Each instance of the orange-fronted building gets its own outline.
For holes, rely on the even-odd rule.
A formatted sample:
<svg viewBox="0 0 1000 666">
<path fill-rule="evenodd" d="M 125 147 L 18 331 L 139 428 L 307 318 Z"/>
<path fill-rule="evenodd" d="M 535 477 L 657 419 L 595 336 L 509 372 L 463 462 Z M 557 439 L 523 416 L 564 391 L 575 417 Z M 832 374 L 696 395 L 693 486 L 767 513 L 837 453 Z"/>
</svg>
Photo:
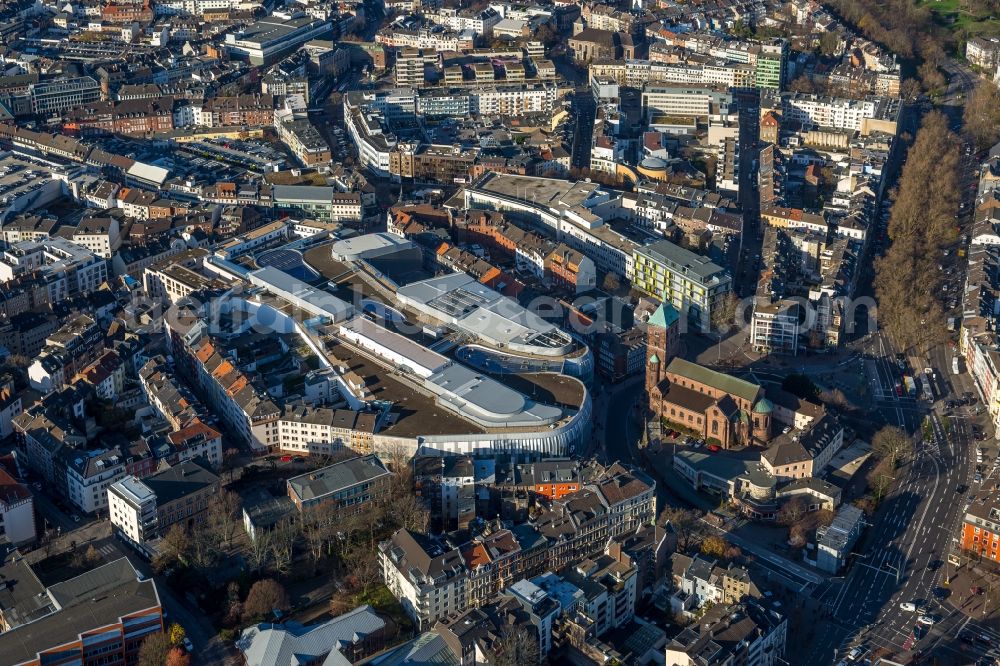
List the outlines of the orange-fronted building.
<svg viewBox="0 0 1000 666">
<path fill-rule="evenodd" d="M 994 490 L 980 492 L 969 505 L 965 512 L 961 526 L 959 543 L 962 550 L 982 558 L 1000 562 L 1000 491 Z"/>
</svg>

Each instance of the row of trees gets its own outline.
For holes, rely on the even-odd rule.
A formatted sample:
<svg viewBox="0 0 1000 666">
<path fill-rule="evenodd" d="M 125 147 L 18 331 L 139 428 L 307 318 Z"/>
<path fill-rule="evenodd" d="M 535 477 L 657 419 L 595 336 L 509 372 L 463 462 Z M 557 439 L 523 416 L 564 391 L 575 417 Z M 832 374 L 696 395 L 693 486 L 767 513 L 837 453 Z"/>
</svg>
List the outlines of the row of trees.
<svg viewBox="0 0 1000 666">
<path fill-rule="evenodd" d="M 212 566 L 221 557 L 231 550 L 241 530 L 241 513 L 242 505 L 239 495 L 229 490 L 223 490 L 213 496 L 209 504 L 206 523 L 198 528 L 189 530 L 180 523 L 174 524 L 161 541 L 159 553 L 153 560 L 154 569 L 159 572 L 178 566 L 189 566 L 204 570 Z"/>
<path fill-rule="evenodd" d="M 884 46 L 901 57 L 920 61 L 917 73 L 925 89 L 929 91 L 940 89 L 946 81 L 939 67 L 946 57 L 945 48 L 950 47 L 952 43 L 951 35 L 934 23 L 933 13 L 928 5 L 916 3 L 909 0 L 831 0 L 830 4 L 837 13 L 854 26 L 866 37 Z"/>
<path fill-rule="evenodd" d="M 946 117 L 937 111 L 927 114 L 909 151 L 892 207 L 888 230 L 891 243 L 885 256 L 876 261 L 875 289 L 879 305 L 880 324 L 903 350 L 923 351 L 941 341 L 945 331 L 945 312 L 937 296 L 941 282 L 941 274 L 937 268 L 942 248 L 956 240 L 956 217 L 960 194 L 957 174 L 959 165 L 959 139 L 949 129 Z"/>
<path fill-rule="evenodd" d="M 203 573 L 241 546 L 247 567 L 256 576 L 271 571 L 280 576 L 290 575 L 297 559 L 304 559 L 311 567 L 310 573 L 315 574 L 322 561 L 331 558 L 359 581 L 365 590 L 377 580 L 376 543 L 400 526 L 416 531 L 425 531 L 429 519 L 426 506 L 413 494 L 412 468 L 400 461 L 390 465 L 394 472 L 388 491 L 384 496 L 369 503 L 361 513 L 333 517 L 330 511 L 309 511 L 291 514 L 270 530 L 260 530 L 253 540 L 244 538 L 242 528 L 242 508 L 239 495 L 226 489 L 218 493 L 209 504 L 206 523 L 194 529 L 187 529 L 179 524 L 174 525 L 162 539 L 159 555 L 152 562 L 158 571 L 185 566 Z"/>
<path fill-rule="evenodd" d="M 981 79 L 967 101 L 964 110 L 964 126 L 966 132 L 975 144 L 977 149 L 982 150 L 990 147 L 1000 140 L 1000 88 L 989 80 Z"/>
</svg>

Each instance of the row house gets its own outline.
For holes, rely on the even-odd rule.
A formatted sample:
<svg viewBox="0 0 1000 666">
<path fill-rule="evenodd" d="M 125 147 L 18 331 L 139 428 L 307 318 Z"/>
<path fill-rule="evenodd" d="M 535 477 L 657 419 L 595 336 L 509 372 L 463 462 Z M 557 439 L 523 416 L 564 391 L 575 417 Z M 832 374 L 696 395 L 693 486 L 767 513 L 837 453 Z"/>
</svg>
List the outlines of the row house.
<svg viewBox="0 0 1000 666">
<path fill-rule="evenodd" d="M 142 220 L 150 219 L 152 213 L 151 209 L 159 197 L 153 193 L 135 188 L 121 188 L 117 194 L 117 207 L 121 208 L 127 217 Z"/>
<path fill-rule="evenodd" d="M 437 621 L 466 609 L 466 593 L 467 567 L 460 551 L 428 535 L 418 534 L 400 528 L 389 540 L 379 543 L 378 556 L 383 579 L 387 587 L 400 602 L 403 609 L 421 631 L 431 628 Z"/>
<path fill-rule="evenodd" d="M 468 570 L 466 583 L 467 607 L 476 608 L 488 602 L 503 590 L 510 581 L 524 579 L 522 569 L 523 563 L 520 543 L 511 531 L 503 529 L 475 539 L 461 548 L 462 555 Z"/>
<path fill-rule="evenodd" d="M 106 259 L 111 259 L 114 252 L 119 248 L 121 241 L 119 223 L 117 219 L 111 216 L 91 216 L 82 219 L 72 234 L 72 241 L 86 248 L 97 256 Z"/>
<path fill-rule="evenodd" d="M 204 337 L 186 352 L 194 363 L 195 379 L 203 394 L 208 398 L 210 405 L 237 437 L 256 452 L 263 453 L 278 442 L 280 410 L 265 392 L 259 390 L 251 383 L 250 378 L 229 359 L 216 350 L 215 343 Z"/>
<path fill-rule="evenodd" d="M 97 101 L 85 106 L 76 107 L 65 114 L 64 129 L 71 132 L 78 132 L 83 135 L 99 133 L 108 133 L 141 136 L 156 132 L 166 132 L 174 129 L 173 97 L 153 100 L 142 99 L 122 101 Z"/>
<path fill-rule="evenodd" d="M 566 567 L 603 553 L 609 541 L 643 529 L 655 519 L 655 481 L 640 472 L 633 472 L 616 463 L 606 470 L 599 479 L 551 503 L 530 522 L 511 529 L 484 532 L 461 548 L 450 549 L 447 543 L 401 530 L 379 546 L 382 573 L 387 585 L 421 629 L 447 615 L 482 605 L 506 585 Z M 436 575 L 411 569 L 413 561 L 427 565 L 431 553 L 442 559 Z M 422 555 L 415 549 L 420 542 L 426 545 Z"/>
<path fill-rule="evenodd" d="M 595 263 L 584 254 L 571 248 L 563 243 L 559 243 L 544 259 L 545 276 L 551 279 L 557 284 L 569 288 L 578 294 L 595 289 L 597 285 L 597 275 Z"/>
<path fill-rule="evenodd" d="M 471 220 L 465 228 L 470 237 L 480 240 L 491 249 L 514 258 L 517 269 L 533 275 L 540 280 L 545 277 L 545 259 L 558 249 L 558 245 L 544 236 L 522 228 L 512 223 L 487 215 L 479 215 Z"/>
<path fill-rule="evenodd" d="M 501 291 L 506 295 L 512 295 L 520 292 L 523 286 L 515 278 L 473 253 L 445 242 L 440 245 L 436 251 L 437 262 L 453 270 L 467 273 L 486 286 Z"/>
<path fill-rule="evenodd" d="M 0 376 L 0 438 L 5 438 L 14 434 L 13 423 L 13 418 L 23 411 L 23 402 L 20 394 L 15 391 L 14 377 L 8 374 Z"/>
<path fill-rule="evenodd" d="M 37 537 L 33 495 L 27 486 L 19 482 L 0 464 L 0 532 L 10 544 L 18 545 L 32 543 Z"/>
<path fill-rule="evenodd" d="M 73 378 L 73 382 L 80 381 L 89 386 L 98 398 L 112 403 L 123 393 L 125 385 L 126 364 L 117 351 L 108 349 L 97 360 L 80 370 Z"/>
<path fill-rule="evenodd" d="M 274 122 L 274 96 L 263 94 L 217 97 L 206 100 L 198 111 L 196 123 L 201 126 L 213 128 L 218 127 L 245 126 L 272 126 Z"/>
<path fill-rule="evenodd" d="M 788 624 L 787 618 L 778 611 L 776 605 L 751 600 L 736 604 L 718 604 L 705 613 L 698 622 L 686 628 L 669 642 L 665 650 L 666 666 L 678 666 L 696 663 L 719 664 L 745 664 L 749 666 L 774 666 L 785 661 L 783 657 L 787 640 Z"/>
<path fill-rule="evenodd" d="M 317 455 L 332 455 L 346 448 L 354 451 L 367 453 L 373 450 L 374 438 L 378 425 L 378 414 L 344 409 L 332 409 L 324 407 L 313 407 L 303 403 L 284 405 L 277 426 L 277 441 L 272 444 L 282 452 Z"/>
<path fill-rule="evenodd" d="M 108 23 L 122 25 L 130 25 L 134 23 L 145 25 L 151 23 L 154 17 L 154 12 L 149 2 L 141 4 L 108 4 L 101 7 L 100 14 L 101 20 Z"/>
<path fill-rule="evenodd" d="M 46 346 L 28 369 L 29 384 L 37 390 L 46 392 L 60 388 L 65 384 L 79 371 L 97 359 L 104 349 L 104 332 L 99 324 L 92 318 L 86 315 L 81 315 L 68 322 L 46 339 Z"/>
<path fill-rule="evenodd" d="M 158 355 L 148 360 L 139 371 L 139 381 L 147 401 L 170 425 L 175 431 L 179 431 L 196 422 L 201 421 L 201 415 L 207 413 L 197 398 L 191 393 L 190 389 L 171 372 L 164 357 Z"/>
</svg>

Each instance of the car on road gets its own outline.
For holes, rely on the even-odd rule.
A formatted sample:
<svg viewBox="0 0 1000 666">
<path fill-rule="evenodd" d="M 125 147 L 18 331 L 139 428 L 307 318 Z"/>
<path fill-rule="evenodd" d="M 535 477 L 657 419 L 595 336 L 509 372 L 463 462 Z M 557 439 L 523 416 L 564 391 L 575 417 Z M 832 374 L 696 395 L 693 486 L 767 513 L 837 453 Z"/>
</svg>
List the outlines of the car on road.
<svg viewBox="0 0 1000 666">
<path fill-rule="evenodd" d="M 929 626 L 933 626 L 936 622 L 936 618 L 930 615 L 923 615 L 918 618 L 917 622 L 921 624 Z"/>
<path fill-rule="evenodd" d="M 909 612 L 916 612 L 917 608 L 915 603 L 911 602 L 903 602 L 899 604 L 899 608 L 904 611 Z"/>
<path fill-rule="evenodd" d="M 190 639 L 185 635 L 182 642 L 185 652 L 189 654 L 192 654 L 194 650 L 193 645 Z"/>
<path fill-rule="evenodd" d="M 859 658 L 863 654 L 863 650 L 860 647 L 856 647 L 851 649 L 847 656 L 848 661 L 853 661 Z"/>
</svg>

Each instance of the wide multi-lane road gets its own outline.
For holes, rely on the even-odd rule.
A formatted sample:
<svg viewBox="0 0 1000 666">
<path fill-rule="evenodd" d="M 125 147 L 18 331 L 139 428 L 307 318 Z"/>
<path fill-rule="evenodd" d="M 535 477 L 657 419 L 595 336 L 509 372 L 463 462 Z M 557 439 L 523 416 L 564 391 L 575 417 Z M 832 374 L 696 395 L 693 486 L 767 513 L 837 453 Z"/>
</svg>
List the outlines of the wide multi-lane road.
<svg viewBox="0 0 1000 666">
<path fill-rule="evenodd" d="M 865 344 L 866 369 L 873 405 L 885 421 L 917 434 L 912 457 L 897 470 L 892 490 L 874 515 L 842 584 L 833 583 L 819 592 L 829 618 L 818 633 L 812 651 L 798 662 L 805 664 L 827 663 L 842 658 L 853 646 L 869 651 L 932 653 L 939 663 L 974 663 L 989 647 L 983 642 L 962 642 L 960 634 L 1000 638 L 994 631 L 956 610 L 950 602 L 964 593 L 947 586 L 953 571 L 947 559 L 965 507 L 967 488 L 973 487 L 975 441 L 972 435 L 971 416 L 964 408 L 943 418 L 940 399 L 962 395 L 970 389 L 968 376 L 954 376 L 951 371 L 952 348 L 941 344 L 924 357 L 905 361 L 914 374 L 920 376 L 925 366 L 934 369 L 937 405 L 897 394 L 896 385 L 902 373 L 896 362 L 897 350 L 887 335 L 878 330 Z M 944 67 L 950 76 L 948 90 L 938 106 L 950 117 L 952 128 L 960 131 L 962 102 L 974 86 L 974 79 L 962 65 L 950 62 Z M 913 639 L 917 615 L 899 608 L 902 602 L 914 602 L 938 620 L 925 634 Z M 921 424 L 928 418 L 931 428 L 925 436 Z M 962 187 L 966 187 L 969 174 L 963 174 Z M 962 163 L 970 171 L 971 162 Z"/>
<path fill-rule="evenodd" d="M 930 610 L 940 604 L 935 591 L 944 572 L 952 530 L 963 504 L 957 501 L 956 488 L 968 482 L 970 467 L 964 429 L 956 426 L 952 435 L 946 435 L 942 421 L 932 414 L 933 437 L 917 439 L 912 456 L 897 469 L 893 488 L 882 502 L 858 546 L 845 579 L 823 590 L 821 600 L 828 618 L 818 632 L 811 652 L 799 662 L 813 664 L 828 663 L 854 646 L 891 649 L 894 653 L 909 648 L 907 644 L 917 617 L 898 608 L 901 601 L 918 601 Z M 901 372 L 895 361 L 896 350 L 886 335 L 878 331 L 866 344 L 866 368 L 874 405 L 887 423 L 896 424 L 910 432 L 919 432 L 929 406 L 914 399 L 897 395 L 895 387 Z"/>
</svg>

